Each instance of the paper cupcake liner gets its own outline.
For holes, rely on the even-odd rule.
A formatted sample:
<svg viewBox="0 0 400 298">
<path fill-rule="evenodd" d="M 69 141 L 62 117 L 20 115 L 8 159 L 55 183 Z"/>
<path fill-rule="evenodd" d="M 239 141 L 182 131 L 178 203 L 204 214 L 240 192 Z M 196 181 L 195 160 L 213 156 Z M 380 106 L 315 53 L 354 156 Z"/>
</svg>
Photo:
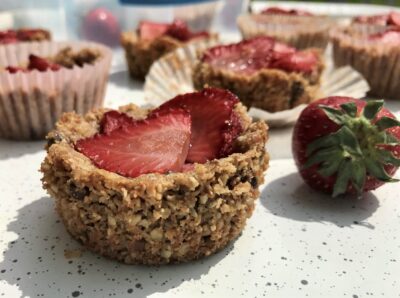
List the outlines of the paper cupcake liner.
<svg viewBox="0 0 400 298">
<path fill-rule="evenodd" d="M 155 62 L 151 68 L 146 80 L 144 87 L 145 98 L 149 105 L 154 106 L 158 106 L 179 94 L 195 91 L 193 84 L 192 77 L 192 71 L 197 62 L 197 53 L 218 44 L 218 41 L 200 41 L 181 48 L 174 51 Z M 359 73 L 349 66 L 334 69 L 332 60 L 327 59 L 326 64 L 326 68 L 323 73 L 321 87 L 319 93 L 319 97 L 332 96 L 349 96 L 357 98 L 364 97 L 370 88 L 367 83 Z M 306 105 L 301 105 L 292 109 L 278 112 L 272 113 L 253 107 L 249 109 L 249 114 L 255 118 L 264 120 L 268 123 L 270 127 L 280 127 L 292 124 L 294 123 Z"/>
<path fill-rule="evenodd" d="M 384 30 L 384 27 L 378 26 L 364 26 L 353 26 L 350 32 L 348 29 L 336 30 L 332 33 L 333 53 L 335 64 L 339 66 L 347 65 L 351 66 L 363 75 L 368 82 L 371 88 L 371 95 L 388 98 L 400 98 L 400 47 L 391 46 L 378 42 L 372 42 L 366 39 L 368 35 Z"/>
<path fill-rule="evenodd" d="M 52 71 L 40 72 L 36 70 L 28 72 L 20 72 L 12 74 L 7 71 L 0 71 L 0 137 L 19 140 L 38 139 L 43 138 L 53 127 L 58 118 L 65 112 L 75 111 L 82 114 L 93 108 L 102 106 L 111 60 L 111 50 L 104 46 L 90 42 L 37 42 L 33 43 L 22 43 L 14 45 L 0 46 L 0 68 L 8 66 L 17 66 L 27 62 L 29 54 L 33 54 L 44 57 L 54 56 L 60 50 L 68 46 L 75 51 L 86 48 L 91 48 L 101 51 L 101 57 L 92 65 L 87 63 L 82 67 L 75 66 L 71 69 L 62 68 L 58 71 Z"/>
<path fill-rule="evenodd" d="M 265 35 L 273 37 L 281 41 L 291 45 L 299 49 L 303 49 L 313 47 L 325 49 L 329 41 L 329 32 L 335 23 L 329 17 L 321 16 L 290 16 L 272 15 L 250 14 L 245 14 L 238 17 L 237 23 L 242 35 L 246 39 L 251 38 L 256 36 Z"/>
</svg>

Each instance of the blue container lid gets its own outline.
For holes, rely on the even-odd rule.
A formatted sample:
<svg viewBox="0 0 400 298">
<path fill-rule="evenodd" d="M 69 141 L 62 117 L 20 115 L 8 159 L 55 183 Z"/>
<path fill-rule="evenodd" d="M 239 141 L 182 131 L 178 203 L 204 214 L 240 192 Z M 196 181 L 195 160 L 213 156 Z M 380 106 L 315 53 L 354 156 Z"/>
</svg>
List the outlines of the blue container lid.
<svg viewBox="0 0 400 298">
<path fill-rule="evenodd" d="M 119 0 L 121 4 L 136 5 L 165 5 L 184 4 L 192 4 L 208 2 L 214 2 L 218 0 L 145 0 L 147 1 L 139 0 Z"/>
</svg>

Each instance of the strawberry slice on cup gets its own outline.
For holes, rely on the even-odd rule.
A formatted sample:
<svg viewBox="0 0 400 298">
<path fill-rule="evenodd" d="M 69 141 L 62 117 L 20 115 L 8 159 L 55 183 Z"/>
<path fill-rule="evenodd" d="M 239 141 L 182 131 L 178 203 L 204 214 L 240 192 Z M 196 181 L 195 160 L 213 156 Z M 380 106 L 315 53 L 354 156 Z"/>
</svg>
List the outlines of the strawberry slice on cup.
<svg viewBox="0 0 400 298">
<path fill-rule="evenodd" d="M 186 161 L 190 163 L 202 163 L 231 154 L 233 150 L 233 143 L 243 130 L 240 120 L 234 111 L 234 106 L 240 101 L 231 91 L 215 88 L 206 88 L 201 91 L 179 95 L 163 104 L 152 112 L 152 116 L 162 113 L 167 113 L 171 109 L 184 109 L 190 113 L 192 121 L 192 132 L 189 151 Z"/>
<path fill-rule="evenodd" d="M 385 183 L 399 181 L 393 177 L 400 164 L 400 123 L 390 111 L 383 107 L 384 100 L 367 101 L 345 97 L 328 97 L 314 102 L 303 110 L 294 128 L 292 148 L 295 161 L 301 175 L 305 182 L 314 189 L 328 193 L 334 197 L 344 194 L 360 194 L 377 188 Z"/>
<path fill-rule="evenodd" d="M 108 121 L 112 120 L 113 124 L 109 124 L 102 129 L 107 132 L 103 134 L 96 134 L 94 137 L 78 140 L 75 146 L 77 150 L 88 157 L 98 167 L 124 176 L 133 178 L 148 173 L 166 173 L 171 171 L 176 172 L 181 171 L 189 149 L 191 132 L 191 117 L 189 113 L 183 110 L 175 109 L 166 114 L 160 115 L 143 120 L 136 121 L 125 116 L 115 114 L 108 114 Z M 123 116 L 123 120 L 114 120 L 122 118 Z"/>
</svg>

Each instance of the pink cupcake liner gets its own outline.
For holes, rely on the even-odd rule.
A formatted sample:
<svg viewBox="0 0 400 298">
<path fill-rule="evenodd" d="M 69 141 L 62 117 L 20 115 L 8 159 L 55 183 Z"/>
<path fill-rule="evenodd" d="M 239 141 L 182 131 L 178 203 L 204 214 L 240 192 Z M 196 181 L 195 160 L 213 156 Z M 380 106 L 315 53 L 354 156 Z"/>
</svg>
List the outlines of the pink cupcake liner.
<svg viewBox="0 0 400 298">
<path fill-rule="evenodd" d="M 57 52 L 66 47 L 70 47 L 75 51 L 86 48 L 94 49 L 100 51 L 101 55 L 93 64 L 86 64 L 82 67 L 75 66 L 71 69 L 63 68 L 57 71 L 50 71 L 40 72 L 36 70 L 28 72 L 19 72 L 12 74 L 7 71 L 0 71 L 0 137 L 19 140 L 38 139 L 43 138 L 53 127 L 58 118 L 65 112 L 75 111 L 82 114 L 94 108 L 102 106 L 105 93 L 106 84 L 112 56 L 111 50 L 104 46 L 90 42 L 36 42 L 32 43 L 23 43 L 8 45 L 0 47 L 0 67 L 15 66 L 27 63 L 29 53 L 44 57 L 54 56 Z"/>
<path fill-rule="evenodd" d="M 358 26 L 354 25 L 350 28 L 338 29 L 332 32 L 333 54 L 335 65 L 339 66 L 350 65 L 364 76 L 371 88 L 370 95 L 388 98 L 400 98 L 400 46 L 393 46 L 375 41 L 367 40 L 369 35 L 386 29 L 381 26 L 360 25 Z"/>
</svg>

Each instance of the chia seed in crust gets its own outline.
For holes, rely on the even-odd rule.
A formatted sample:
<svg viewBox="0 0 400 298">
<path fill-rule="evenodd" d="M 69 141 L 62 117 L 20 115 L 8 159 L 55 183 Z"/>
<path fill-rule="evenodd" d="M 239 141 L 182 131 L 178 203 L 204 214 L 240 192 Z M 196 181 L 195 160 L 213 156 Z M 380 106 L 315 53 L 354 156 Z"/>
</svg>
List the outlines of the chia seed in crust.
<svg viewBox="0 0 400 298">
<path fill-rule="evenodd" d="M 245 113 L 245 109 L 240 103 L 235 107 L 245 131 L 235 141 L 235 153 L 223 158 L 210 161 L 204 164 L 195 164 L 194 170 L 185 173 L 153 174 L 142 175 L 136 178 L 128 178 L 95 167 L 88 158 L 74 149 L 74 144 L 77 140 L 91 136 L 98 132 L 100 119 L 106 110 L 102 109 L 82 116 L 72 113 L 64 114 L 56 126 L 55 130 L 48 135 L 49 143 L 46 157 L 41 166 L 43 186 L 56 201 L 56 209 L 60 215 L 69 233 L 89 249 L 102 255 L 129 264 L 140 264 L 157 265 L 171 263 L 185 262 L 210 255 L 223 248 L 240 234 L 253 211 L 255 202 L 259 195 L 258 185 L 263 184 L 264 172 L 268 166 L 269 157 L 264 147 L 268 136 L 266 123 L 252 121 Z M 132 104 L 119 109 L 137 119 L 144 119 L 148 111 L 139 109 Z"/>
<path fill-rule="evenodd" d="M 316 69 L 312 73 L 308 74 L 293 72 L 288 72 L 277 69 L 262 69 L 251 75 L 245 75 L 226 70 L 215 69 L 210 64 L 203 62 L 198 62 L 193 70 L 193 82 L 195 89 L 200 90 L 207 86 L 228 89 L 239 97 L 244 105 L 248 107 L 256 107 L 271 112 L 275 112 L 290 109 L 301 104 L 306 104 L 316 99 L 320 83 L 320 79 L 324 66 L 320 51 L 316 49 L 310 49 L 306 51 L 314 51 L 318 53 L 318 63 Z"/>
</svg>

